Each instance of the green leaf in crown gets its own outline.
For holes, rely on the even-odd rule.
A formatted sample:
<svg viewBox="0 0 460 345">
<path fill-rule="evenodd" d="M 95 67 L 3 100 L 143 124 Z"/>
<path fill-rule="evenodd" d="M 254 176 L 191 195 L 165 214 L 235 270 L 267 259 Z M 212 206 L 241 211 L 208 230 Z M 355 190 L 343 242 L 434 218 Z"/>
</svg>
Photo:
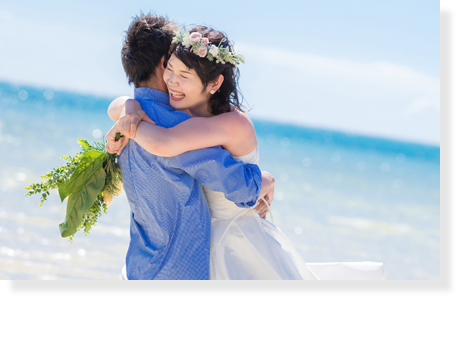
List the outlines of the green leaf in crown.
<svg viewBox="0 0 460 345">
<path fill-rule="evenodd" d="M 107 208 L 115 196 L 120 195 L 122 188 L 121 172 L 116 160 L 117 155 L 108 153 L 105 149 L 104 143 L 96 142 L 92 145 L 85 140 L 78 139 L 83 150 L 72 157 L 61 157 L 68 162 L 64 165 L 56 168 L 42 176 L 42 183 L 33 184 L 27 187 L 28 192 L 26 196 L 37 194 L 41 195 L 40 207 L 46 201 L 51 189 L 57 189 L 62 202 L 67 199 L 66 218 L 59 226 L 62 237 L 69 237 L 72 242 L 74 233 L 80 230 L 84 230 L 86 236 L 103 213 L 107 213 Z M 117 132 L 116 141 L 121 137 Z"/>
</svg>

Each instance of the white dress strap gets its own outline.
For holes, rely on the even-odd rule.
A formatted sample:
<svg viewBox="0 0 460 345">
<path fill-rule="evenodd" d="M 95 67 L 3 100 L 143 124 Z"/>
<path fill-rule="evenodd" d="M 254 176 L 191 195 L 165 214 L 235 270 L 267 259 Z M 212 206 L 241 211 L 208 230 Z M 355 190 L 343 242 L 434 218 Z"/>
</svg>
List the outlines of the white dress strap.
<svg viewBox="0 0 460 345">
<path fill-rule="evenodd" d="M 272 224 L 275 225 L 274 218 L 270 208 L 270 206 L 267 201 L 263 198 L 261 199 L 264 201 L 268 208 Z"/>
</svg>

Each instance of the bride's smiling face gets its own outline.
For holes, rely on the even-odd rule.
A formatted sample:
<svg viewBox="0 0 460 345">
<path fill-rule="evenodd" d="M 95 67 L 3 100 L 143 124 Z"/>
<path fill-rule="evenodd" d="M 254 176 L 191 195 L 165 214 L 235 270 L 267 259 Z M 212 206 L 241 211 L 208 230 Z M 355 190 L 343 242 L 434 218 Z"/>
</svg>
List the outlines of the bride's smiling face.
<svg viewBox="0 0 460 345">
<path fill-rule="evenodd" d="M 172 54 L 167 64 L 163 77 L 169 92 L 171 106 L 177 109 L 191 109 L 199 107 L 207 107 L 208 102 L 210 97 L 211 85 L 209 85 L 203 90 L 203 85 L 196 71 L 187 67 L 175 54 Z"/>
</svg>

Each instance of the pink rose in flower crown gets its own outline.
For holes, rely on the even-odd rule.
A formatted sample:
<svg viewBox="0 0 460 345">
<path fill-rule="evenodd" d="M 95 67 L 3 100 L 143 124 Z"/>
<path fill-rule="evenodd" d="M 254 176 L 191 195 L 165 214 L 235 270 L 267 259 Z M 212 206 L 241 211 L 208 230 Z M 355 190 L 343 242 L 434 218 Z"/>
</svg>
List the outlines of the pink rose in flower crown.
<svg viewBox="0 0 460 345">
<path fill-rule="evenodd" d="M 203 46 L 201 46 L 197 49 L 196 54 L 201 57 L 202 57 L 202 58 L 206 56 L 208 51 L 207 50 L 207 46 L 205 45 Z"/>
<path fill-rule="evenodd" d="M 190 34 L 190 39 L 192 43 L 197 43 L 201 40 L 202 36 L 201 33 L 195 32 Z"/>
<path fill-rule="evenodd" d="M 201 44 L 207 45 L 209 42 L 208 38 L 202 38 L 201 40 Z"/>
</svg>

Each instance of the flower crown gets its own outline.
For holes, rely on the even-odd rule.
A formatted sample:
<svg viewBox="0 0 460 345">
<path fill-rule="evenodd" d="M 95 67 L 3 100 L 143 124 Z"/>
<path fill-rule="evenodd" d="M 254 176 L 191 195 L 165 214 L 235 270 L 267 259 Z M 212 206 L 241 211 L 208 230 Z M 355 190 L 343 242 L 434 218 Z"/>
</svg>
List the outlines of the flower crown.
<svg viewBox="0 0 460 345">
<path fill-rule="evenodd" d="M 243 55 L 232 52 L 229 51 L 229 47 L 222 47 L 221 45 L 226 39 L 222 39 L 218 46 L 215 45 L 209 42 L 208 38 L 202 37 L 201 33 L 195 32 L 191 33 L 184 30 L 178 30 L 174 31 L 175 36 L 172 41 L 172 44 L 176 43 L 180 43 L 198 56 L 203 58 L 205 57 L 211 61 L 216 60 L 216 63 L 220 63 L 225 64 L 227 61 L 235 66 L 241 63 L 245 63 L 245 58 Z"/>
</svg>

